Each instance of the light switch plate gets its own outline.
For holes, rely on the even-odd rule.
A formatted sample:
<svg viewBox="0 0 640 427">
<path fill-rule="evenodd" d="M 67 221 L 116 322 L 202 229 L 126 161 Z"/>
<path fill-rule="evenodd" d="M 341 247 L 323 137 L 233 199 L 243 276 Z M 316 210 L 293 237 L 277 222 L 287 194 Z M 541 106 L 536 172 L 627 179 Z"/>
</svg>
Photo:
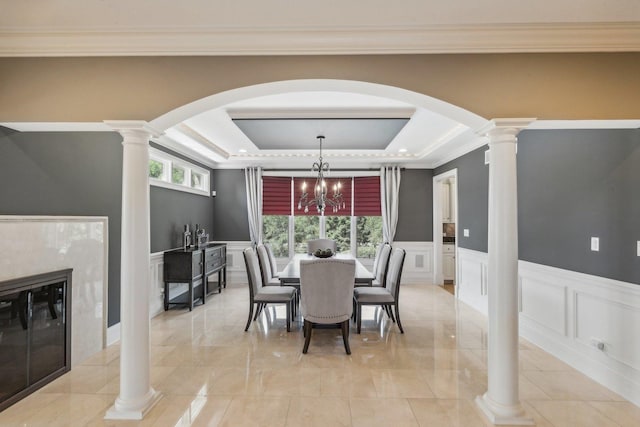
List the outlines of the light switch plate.
<svg viewBox="0 0 640 427">
<path fill-rule="evenodd" d="M 463 232 L 464 237 L 469 237 L 469 229 L 464 229 Z M 639 243 L 639 248 L 640 246 L 640 241 Z"/>
<path fill-rule="evenodd" d="M 599 238 L 597 237 L 591 237 L 591 250 L 594 251 L 599 251 Z"/>
<path fill-rule="evenodd" d="M 637 241 L 637 256 L 640 257 L 640 241 Z"/>
</svg>

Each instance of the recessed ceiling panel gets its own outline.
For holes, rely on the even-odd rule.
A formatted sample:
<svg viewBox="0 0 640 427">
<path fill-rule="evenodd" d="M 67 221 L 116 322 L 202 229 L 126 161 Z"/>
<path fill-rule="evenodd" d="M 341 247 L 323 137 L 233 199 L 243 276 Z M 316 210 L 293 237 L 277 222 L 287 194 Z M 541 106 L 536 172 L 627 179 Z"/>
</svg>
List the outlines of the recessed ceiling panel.
<svg viewBox="0 0 640 427">
<path fill-rule="evenodd" d="M 260 150 L 285 150 L 316 149 L 318 145 L 317 135 L 325 136 L 322 148 L 333 150 L 385 150 L 392 141 L 409 120 L 408 118 L 386 118 L 304 119 L 232 119 L 238 127 Z"/>
</svg>

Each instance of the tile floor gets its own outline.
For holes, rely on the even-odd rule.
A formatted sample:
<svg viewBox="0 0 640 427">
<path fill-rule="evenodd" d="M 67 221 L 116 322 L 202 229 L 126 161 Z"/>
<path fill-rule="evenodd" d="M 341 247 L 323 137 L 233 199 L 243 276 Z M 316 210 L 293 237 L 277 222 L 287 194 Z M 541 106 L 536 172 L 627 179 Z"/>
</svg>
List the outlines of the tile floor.
<svg viewBox="0 0 640 427">
<path fill-rule="evenodd" d="M 284 309 L 270 310 L 251 325 L 249 332 L 243 332 L 248 309 L 248 291 L 245 286 L 231 286 L 190 313 L 183 309 L 174 309 L 152 319 L 152 386 L 164 396 L 142 422 L 103 421 L 104 412 L 113 404 L 119 389 L 119 347 L 114 345 L 97 354 L 64 376 L 0 414 L 0 426 L 276 426 L 488 426 L 472 400 L 486 390 L 486 319 L 441 288 L 404 284 L 401 293 L 401 315 L 406 334 L 402 335 L 379 311 L 370 306 L 363 321 L 363 334 L 351 334 L 352 356 L 345 355 L 339 330 L 314 330 L 308 355 L 301 355 L 303 338 L 298 321 L 290 334 L 285 332 Z M 520 347 L 520 386 L 523 405 L 538 426 L 640 426 L 640 409 L 529 343 L 522 341 Z"/>
</svg>

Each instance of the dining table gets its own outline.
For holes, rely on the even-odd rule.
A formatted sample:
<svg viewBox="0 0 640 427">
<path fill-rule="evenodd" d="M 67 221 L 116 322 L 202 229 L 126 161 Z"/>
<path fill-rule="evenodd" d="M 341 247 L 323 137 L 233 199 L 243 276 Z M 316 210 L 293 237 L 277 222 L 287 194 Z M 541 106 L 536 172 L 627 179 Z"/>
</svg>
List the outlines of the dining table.
<svg viewBox="0 0 640 427">
<path fill-rule="evenodd" d="M 308 260 L 321 259 L 313 255 L 305 254 L 295 254 L 284 269 L 278 273 L 281 285 L 299 286 L 300 276 L 300 260 Z M 349 254 L 338 253 L 332 256 L 333 259 L 351 259 L 355 260 L 356 271 L 355 272 L 355 281 L 354 286 L 371 286 L 374 279 L 373 274 L 367 269 L 366 269 L 358 259 Z"/>
</svg>

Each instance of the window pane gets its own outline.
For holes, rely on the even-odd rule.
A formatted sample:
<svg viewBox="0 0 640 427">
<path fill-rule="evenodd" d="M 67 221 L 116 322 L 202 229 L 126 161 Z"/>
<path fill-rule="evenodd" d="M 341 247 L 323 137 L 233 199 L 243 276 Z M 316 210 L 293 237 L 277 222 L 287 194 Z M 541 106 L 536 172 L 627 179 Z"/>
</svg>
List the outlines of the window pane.
<svg viewBox="0 0 640 427">
<path fill-rule="evenodd" d="M 185 169 L 179 166 L 175 165 L 173 165 L 172 170 L 172 182 L 178 184 L 184 184 L 185 176 Z"/>
<path fill-rule="evenodd" d="M 264 241 L 270 244 L 276 257 L 281 257 L 288 258 L 289 254 L 288 247 L 288 230 L 289 216 L 263 215 L 263 237 Z"/>
<path fill-rule="evenodd" d="M 193 188 L 202 189 L 203 187 L 203 175 L 192 170 L 191 175 L 191 187 Z"/>
<path fill-rule="evenodd" d="M 374 258 L 376 249 L 379 244 L 382 243 L 382 216 L 363 216 L 357 217 L 356 224 L 357 246 L 357 258 Z"/>
<path fill-rule="evenodd" d="M 149 165 L 149 177 L 161 179 L 163 175 L 164 169 L 164 165 L 162 162 L 151 159 L 150 158 Z"/>
<path fill-rule="evenodd" d="M 315 239 L 319 238 L 319 216 L 294 216 L 294 225 L 295 245 L 294 249 L 295 253 L 306 253 L 307 249 L 307 241 L 311 239 Z"/>
<path fill-rule="evenodd" d="M 327 238 L 336 241 L 337 247 L 337 251 L 340 253 L 350 253 L 350 242 L 351 216 L 325 216 L 326 224 L 326 234 Z"/>
</svg>

